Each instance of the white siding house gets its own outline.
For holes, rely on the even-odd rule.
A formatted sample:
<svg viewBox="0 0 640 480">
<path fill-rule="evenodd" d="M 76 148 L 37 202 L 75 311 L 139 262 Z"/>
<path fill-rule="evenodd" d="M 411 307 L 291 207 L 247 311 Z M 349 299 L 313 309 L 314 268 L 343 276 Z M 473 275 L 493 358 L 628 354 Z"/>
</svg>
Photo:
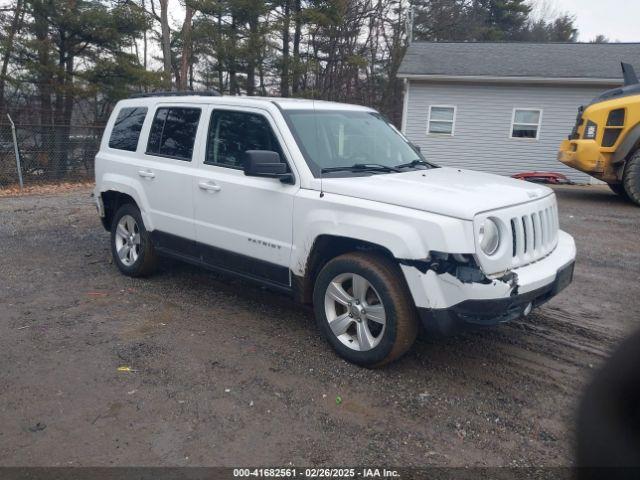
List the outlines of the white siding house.
<svg viewBox="0 0 640 480">
<path fill-rule="evenodd" d="M 413 43 L 409 47 L 398 76 L 405 79 L 405 91 L 402 130 L 427 158 L 441 165 L 477 170 L 506 175 L 530 171 L 560 172 L 579 183 L 590 182 L 590 176 L 569 168 L 556 160 L 559 144 L 570 132 L 575 122 L 579 106 L 587 104 L 603 91 L 622 85 L 621 60 L 637 65 L 640 61 L 640 44 L 532 44 L 486 43 Z"/>
</svg>

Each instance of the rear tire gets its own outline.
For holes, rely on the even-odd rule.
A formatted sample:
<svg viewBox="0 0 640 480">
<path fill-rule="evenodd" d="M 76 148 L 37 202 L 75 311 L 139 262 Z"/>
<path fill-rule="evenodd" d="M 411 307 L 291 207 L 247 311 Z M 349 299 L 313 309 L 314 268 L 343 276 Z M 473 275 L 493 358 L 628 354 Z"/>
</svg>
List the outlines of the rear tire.
<svg viewBox="0 0 640 480">
<path fill-rule="evenodd" d="M 640 206 L 640 150 L 637 150 L 627 162 L 624 169 L 623 180 L 624 189 L 629 199 L 638 206 Z"/>
<path fill-rule="evenodd" d="M 146 230 L 139 209 L 134 205 L 129 203 L 121 206 L 113 217 L 111 228 L 111 248 L 114 263 L 123 274 L 132 277 L 142 277 L 150 275 L 155 269 L 157 265 L 157 257 L 148 232 Z"/>
<path fill-rule="evenodd" d="M 319 274 L 315 282 L 313 299 L 315 316 L 320 330 L 339 355 L 350 362 L 370 368 L 380 367 L 398 359 L 408 351 L 415 341 L 418 328 L 417 313 L 403 276 L 398 266 L 382 255 L 370 253 L 355 252 L 339 256 L 326 264 Z"/>
</svg>

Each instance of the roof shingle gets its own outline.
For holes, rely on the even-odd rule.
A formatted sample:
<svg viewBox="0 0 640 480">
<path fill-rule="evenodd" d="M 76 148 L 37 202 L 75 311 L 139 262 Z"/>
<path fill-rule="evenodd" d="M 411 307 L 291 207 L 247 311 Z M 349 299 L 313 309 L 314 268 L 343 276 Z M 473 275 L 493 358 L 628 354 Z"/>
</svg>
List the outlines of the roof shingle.
<svg viewBox="0 0 640 480">
<path fill-rule="evenodd" d="M 399 70 L 399 76 L 412 75 L 429 75 L 489 77 L 533 77 L 558 79 L 569 78 L 594 79 L 610 79 L 615 83 L 622 80 L 621 61 L 632 63 L 640 76 L 640 43 L 613 43 L 603 44 L 581 43 L 481 43 L 413 42 L 409 47 Z"/>
</svg>

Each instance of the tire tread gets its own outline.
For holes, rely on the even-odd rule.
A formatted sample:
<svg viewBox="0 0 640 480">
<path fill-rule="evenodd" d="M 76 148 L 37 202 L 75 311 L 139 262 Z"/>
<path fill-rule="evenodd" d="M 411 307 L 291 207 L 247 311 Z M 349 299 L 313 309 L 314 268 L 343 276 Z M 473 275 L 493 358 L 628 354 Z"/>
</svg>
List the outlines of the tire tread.
<svg viewBox="0 0 640 480">
<path fill-rule="evenodd" d="M 406 353 L 414 343 L 418 332 L 418 324 L 417 313 L 403 275 L 397 264 L 384 255 L 373 252 L 351 252 L 337 257 L 329 262 L 324 268 L 335 262 L 352 262 L 364 269 L 372 270 L 381 278 L 393 300 L 396 310 L 396 338 L 391 350 L 383 359 L 373 364 L 365 364 L 370 368 L 380 368 L 398 359 Z"/>
<path fill-rule="evenodd" d="M 152 275 L 156 269 L 158 262 L 158 258 L 150 238 L 149 234 L 146 229 L 139 210 L 135 204 L 130 203 L 126 203 L 120 206 L 113 217 L 111 229 L 111 245 L 114 261 L 121 272 L 126 275 L 132 277 L 144 277 Z M 133 216 L 138 224 L 143 246 L 140 264 L 134 264 L 134 268 L 127 267 L 121 264 L 118 259 L 115 251 L 114 238 L 119 219 L 126 214 Z"/>
<path fill-rule="evenodd" d="M 624 189 L 629 199 L 638 206 L 640 206 L 640 150 L 637 150 L 626 163 L 624 171 L 623 180 Z"/>
</svg>

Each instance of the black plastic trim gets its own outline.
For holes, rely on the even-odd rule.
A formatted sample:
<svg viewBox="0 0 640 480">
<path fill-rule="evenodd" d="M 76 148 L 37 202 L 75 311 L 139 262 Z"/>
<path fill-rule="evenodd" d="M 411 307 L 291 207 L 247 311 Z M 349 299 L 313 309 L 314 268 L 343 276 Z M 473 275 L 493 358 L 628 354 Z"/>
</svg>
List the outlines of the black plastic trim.
<svg viewBox="0 0 640 480">
<path fill-rule="evenodd" d="M 608 90 L 604 92 L 593 100 L 592 102 L 588 104 L 585 108 L 596 104 L 608 101 L 615 99 L 638 95 L 640 95 L 640 84 L 636 84 L 632 85 L 629 85 Z"/>
<path fill-rule="evenodd" d="M 627 132 L 622 141 L 616 150 L 612 157 L 612 163 L 615 164 L 619 163 L 623 161 L 627 158 L 629 154 L 633 152 L 636 146 L 640 141 L 640 125 L 637 125 Z"/>
<path fill-rule="evenodd" d="M 150 233 L 152 242 L 159 254 L 171 257 L 221 273 L 238 277 L 288 293 L 292 292 L 289 268 L 233 252 L 208 245 L 171 234 L 156 230 Z"/>
<path fill-rule="evenodd" d="M 163 97 L 173 97 L 196 96 L 210 96 L 217 97 L 222 95 L 216 90 L 212 89 L 207 91 L 162 91 L 141 93 L 130 95 L 129 98 L 140 98 Z"/>
</svg>

